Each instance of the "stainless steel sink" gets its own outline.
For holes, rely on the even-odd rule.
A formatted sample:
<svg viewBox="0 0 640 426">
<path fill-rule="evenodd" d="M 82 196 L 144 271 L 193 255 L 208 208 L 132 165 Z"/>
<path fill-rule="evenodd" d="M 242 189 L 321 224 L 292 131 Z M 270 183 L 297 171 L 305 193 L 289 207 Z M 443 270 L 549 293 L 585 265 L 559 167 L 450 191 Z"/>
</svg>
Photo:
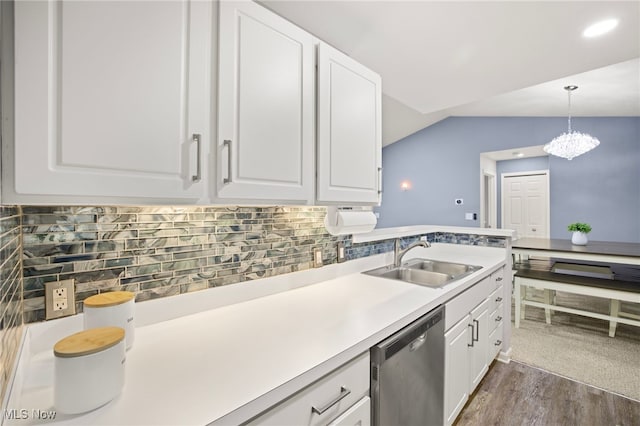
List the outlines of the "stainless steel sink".
<svg viewBox="0 0 640 426">
<path fill-rule="evenodd" d="M 399 280 L 420 285 L 432 287 L 441 287 L 460 279 L 482 268 L 481 266 L 439 261 L 428 259 L 413 259 L 397 267 L 391 265 L 364 272 L 365 274 Z"/>
</svg>

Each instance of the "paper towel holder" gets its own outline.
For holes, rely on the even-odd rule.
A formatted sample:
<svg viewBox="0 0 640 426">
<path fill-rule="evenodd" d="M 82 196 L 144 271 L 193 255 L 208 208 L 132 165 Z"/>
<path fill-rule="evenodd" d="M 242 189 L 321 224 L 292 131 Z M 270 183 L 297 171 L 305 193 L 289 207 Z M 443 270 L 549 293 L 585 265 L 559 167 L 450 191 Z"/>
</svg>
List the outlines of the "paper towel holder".
<svg viewBox="0 0 640 426">
<path fill-rule="evenodd" d="M 326 215 L 324 219 L 324 225 L 330 235 L 342 235 L 367 233 L 373 230 L 377 223 L 377 219 L 373 212 L 371 207 L 366 206 L 348 207 L 328 206 Z"/>
</svg>

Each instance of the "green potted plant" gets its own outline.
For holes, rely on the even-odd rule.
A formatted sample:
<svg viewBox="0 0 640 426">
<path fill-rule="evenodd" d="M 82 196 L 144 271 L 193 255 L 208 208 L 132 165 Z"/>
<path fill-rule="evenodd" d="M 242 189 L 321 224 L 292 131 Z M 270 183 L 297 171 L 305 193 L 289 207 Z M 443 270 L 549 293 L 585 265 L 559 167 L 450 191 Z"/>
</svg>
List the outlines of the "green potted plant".
<svg viewBox="0 0 640 426">
<path fill-rule="evenodd" d="M 586 245 L 588 241 L 587 234 L 593 229 L 589 224 L 585 223 L 576 222 L 569 225 L 568 228 L 569 231 L 573 232 L 572 237 L 572 244 L 577 245 Z"/>
</svg>

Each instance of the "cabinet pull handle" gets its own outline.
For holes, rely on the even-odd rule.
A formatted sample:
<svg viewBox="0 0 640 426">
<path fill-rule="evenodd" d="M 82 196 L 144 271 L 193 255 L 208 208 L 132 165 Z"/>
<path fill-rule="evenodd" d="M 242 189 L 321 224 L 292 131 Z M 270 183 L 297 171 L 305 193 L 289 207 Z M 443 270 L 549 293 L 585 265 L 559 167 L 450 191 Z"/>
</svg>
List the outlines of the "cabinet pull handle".
<svg viewBox="0 0 640 426">
<path fill-rule="evenodd" d="M 473 340 L 474 338 L 476 342 L 480 341 L 479 340 L 479 321 L 475 319 L 473 321 L 476 325 L 476 327 L 474 327 L 476 332 L 476 336 L 475 338 L 472 337 Z"/>
<path fill-rule="evenodd" d="M 499 346 L 503 343 L 502 342 L 501 340 L 497 340 L 495 344 L 493 345 L 498 346 Z"/>
<path fill-rule="evenodd" d="M 382 170 L 382 167 L 378 167 L 377 172 L 378 170 L 378 189 L 377 193 L 380 195 L 382 194 L 382 178 L 381 174 Z"/>
<path fill-rule="evenodd" d="M 496 280 L 498 282 L 502 281 L 503 279 L 503 277 L 497 277 Z"/>
<path fill-rule="evenodd" d="M 503 300 L 502 297 L 498 296 L 495 300 L 497 301 L 495 302 L 501 302 Z"/>
<path fill-rule="evenodd" d="M 197 154 L 196 173 L 197 174 L 192 176 L 192 181 L 195 182 L 199 182 L 201 179 L 201 135 L 199 134 L 193 134 L 192 137 L 196 144 Z"/>
<path fill-rule="evenodd" d="M 471 344 L 468 344 L 468 347 L 474 347 L 474 337 L 473 339 L 474 331 L 474 326 L 472 324 L 468 324 L 468 327 L 471 327 L 471 338 L 472 336 Z"/>
<path fill-rule="evenodd" d="M 232 145 L 231 140 L 224 140 L 223 144 L 227 147 L 228 151 L 228 162 L 227 166 L 228 168 L 227 173 L 227 177 L 223 179 L 223 184 L 227 184 L 232 182 Z"/>
<path fill-rule="evenodd" d="M 502 317 L 501 316 L 497 316 L 495 319 L 496 322 L 500 322 L 502 319 Z"/>
<path fill-rule="evenodd" d="M 351 392 L 350 390 L 344 387 L 341 387 L 340 394 L 340 395 L 333 400 L 331 401 L 325 406 L 321 408 L 317 408 L 314 406 L 311 407 L 311 411 L 316 414 L 321 415 L 350 394 Z"/>
</svg>

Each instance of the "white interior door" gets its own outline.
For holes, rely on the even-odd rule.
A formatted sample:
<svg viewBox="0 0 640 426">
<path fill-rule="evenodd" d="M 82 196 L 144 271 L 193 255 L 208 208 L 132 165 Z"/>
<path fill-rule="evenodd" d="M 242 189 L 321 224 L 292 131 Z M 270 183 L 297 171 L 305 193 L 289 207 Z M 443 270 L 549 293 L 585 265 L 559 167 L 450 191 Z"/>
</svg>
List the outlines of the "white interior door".
<svg viewBox="0 0 640 426">
<path fill-rule="evenodd" d="M 550 214 L 549 203 L 549 186 L 548 171 L 533 172 L 502 175 L 502 228 L 516 230 L 518 237 L 526 237 L 549 238 L 549 218 Z"/>
</svg>

